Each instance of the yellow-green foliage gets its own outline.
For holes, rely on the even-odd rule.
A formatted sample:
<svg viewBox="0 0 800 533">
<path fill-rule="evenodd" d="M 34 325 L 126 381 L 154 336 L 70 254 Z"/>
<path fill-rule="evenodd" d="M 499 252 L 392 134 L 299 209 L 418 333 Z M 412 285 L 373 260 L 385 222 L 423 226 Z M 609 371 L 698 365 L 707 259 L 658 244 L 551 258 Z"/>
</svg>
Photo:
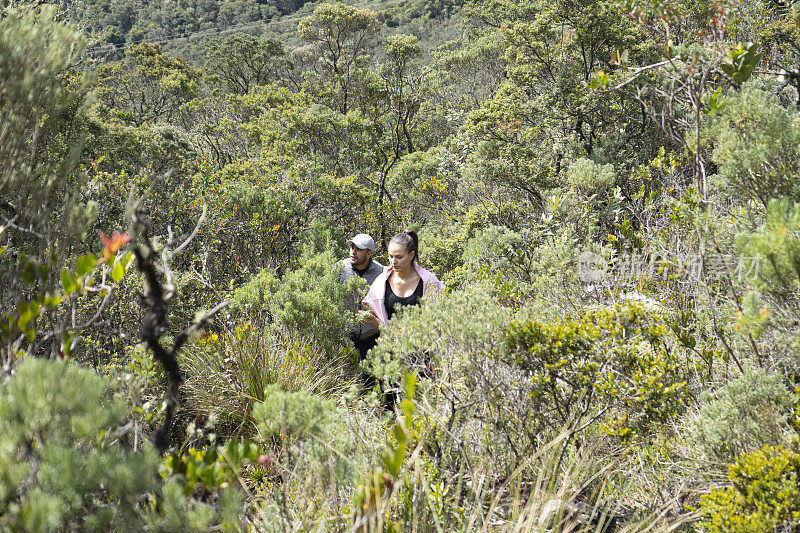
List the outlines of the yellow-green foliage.
<svg viewBox="0 0 800 533">
<path fill-rule="evenodd" d="M 701 521 L 699 530 L 711 533 L 766 533 L 776 531 L 793 531 L 800 517 L 800 455 L 797 450 L 778 446 L 767 446 L 762 449 L 739 458 L 729 469 L 729 480 L 733 486 L 713 490 L 701 498 L 700 505 Z"/>
<path fill-rule="evenodd" d="M 549 323 L 535 321 L 512 323 L 506 335 L 503 359 L 524 370 L 533 408 L 540 412 L 540 416 L 557 424 L 565 424 L 573 416 L 605 418 L 604 429 L 625 439 L 646 428 L 649 424 L 666 420 L 680 409 L 687 390 L 687 384 L 680 370 L 680 363 L 667 344 L 665 327 L 654 314 L 637 305 L 630 304 L 588 312 L 577 320 Z"/>
<path fill-rule="evenodd" d="M 589 194 L 603 191 L 613 186 L 616 178 L 614 167 L 612 164 L 608 164 L 600 165 L 586 158 L 579 158 L 571 163 L 567 172 L 567 179 L 570 185 L 579 190 Z"/>
<path fill-rule="evenodd" d="M 256 462 L 258 455 L 258 447 L 249 441 L 240 443 L 235 440 L 230 440 L 222 446 L 210 446 L 204 449 L 191 448 L 184 454 L 174 453 L 166 458 L 162 471 L 164 477 L 175 476 L 175 482 L 182 483 L 184 493 L 187 497 L 196 489 L 207 491 L 217 489 L 223 486 L 227 488 L 230 484 L 235 483 L 244 462 Z"/>
</svg>

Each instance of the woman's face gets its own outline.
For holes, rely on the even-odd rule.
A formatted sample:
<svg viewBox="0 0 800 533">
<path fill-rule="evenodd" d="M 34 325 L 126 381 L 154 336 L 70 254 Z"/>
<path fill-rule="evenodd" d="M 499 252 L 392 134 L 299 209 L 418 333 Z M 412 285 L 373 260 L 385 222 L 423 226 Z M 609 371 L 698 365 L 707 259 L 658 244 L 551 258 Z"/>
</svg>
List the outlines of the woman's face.
<svg viewBox="0 0 800 533">
<path fill-rule="evenodd" d="M 390 242 L 388 249 L 388 253 L 389 263 L 393 270 L 401 272 L 405 272 L 412 267 L 412 263 L 415 252 L 410 252 L 401 244 Z"/>
</svg>

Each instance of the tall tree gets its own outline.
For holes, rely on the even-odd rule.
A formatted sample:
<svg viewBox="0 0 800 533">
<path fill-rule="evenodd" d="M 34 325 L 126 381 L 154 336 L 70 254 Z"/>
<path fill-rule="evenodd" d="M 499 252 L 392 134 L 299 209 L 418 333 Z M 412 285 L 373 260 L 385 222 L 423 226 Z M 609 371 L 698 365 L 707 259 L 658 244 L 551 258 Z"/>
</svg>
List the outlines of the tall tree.
<svg viewBox="0 0 800 533">
<path fill-rule="evenodd" d="M 326 3 L 317 7 L 312 14 L 301 21 L 298 28 L 300 36 L 309 43 L 319 59 L 316 67 L 321 75 L 334 86 L 336 95 L 334 105 L 340 112 L 345 113 L 349 110 L 353 96 L 353 87 L 359 68 L 365 66 L 366 60 L 364 54 L 368 49 L 377 31 L 378 24 L 376 14 L 370 10 L 357 8 L 343 4 Z"/>
<path fill-rule="evenodd" d="M 254 87 L 263 85 L 280 79 L 289 65 L 286 59 L 283 47 L 280 42 L 273 39 L 266 39 L 260 40 L 250 35 L 244 34 L 237 34 L 222 40 L 215 41 L 208 50 L 205 60 L 205 73 L 210 81 L 219 83 L 227 93 L 246 94 Z"/>
<path fill-rule="evenodd" d="M 486 2 L 471 2 L 468 13 L 484 24 L 487 32 L 496 32 L 502 37 L 508 80 L 483 107 L 473 113 L 462 134 L 475 148 L 472 161 L 489 182 L 523 192 L 535 204 L 542 206 L 543 190 L 551 186 L 572 158 L 584 156 L 603 159 L 610 150 L 629 153 L 631 162 L 641 159 L 642 136 L 647 134 L 646 119 L 634 99 L 592 95 L 587 86 L 597 68 L 611 61 L 615 49 L 630 49 L 632 54 L 647 54 L 642 48 L 642 35 L 633 24 L 621 19 L 615 6 L 607 0 L 559 0 L 551 4 L 529 1 L 490 0 Z"/>
<path fill-rule="evenodd" d="M 385 187 L 387 175 L 403 155 L 414 152 L 415 142 L 412 134 L 421 102 L 419 91 L 421 76 L 417 61 L 421 53 L 417 37 L 400 34 L 387 39 L 387 50 L 385 63 L 381 69 L 381 76 L 388 99 L 388 106 L 383 120 L 387 126 L 381 128 L 385 138 L 379 145 L 379 152 L 381 164 L 378 197 L 378 204 L 382 204 L 386 191 Z"/>
<path fill-rule="evenodd" d="M 102 101 L 126 122 L 137 126 L 146 123 L 161 121 L 170 121 L 178 118 L 180 107 L 196 95 L 200 73 L 183 59 L 164 54 L 159 45 L 144 43 L 129 48 L 126 52 L 126 58 L 122 61 L 107 64 L 98 69 Z"/>
</svg>

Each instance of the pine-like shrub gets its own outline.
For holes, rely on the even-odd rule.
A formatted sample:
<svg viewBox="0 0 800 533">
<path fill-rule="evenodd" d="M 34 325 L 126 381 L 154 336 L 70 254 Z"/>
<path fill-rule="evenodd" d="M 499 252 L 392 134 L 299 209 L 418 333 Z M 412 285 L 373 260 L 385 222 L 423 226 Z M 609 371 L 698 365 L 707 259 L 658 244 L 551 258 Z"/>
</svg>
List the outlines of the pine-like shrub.
<svg viewBox="0 0 800 533">
<path fill-rule="evenodd" d="M 712 126 L 711 133 L 716 142 L 712 158 L 719 167 L 718 175 L 726 196 L 734 201 L 755 200 L 764 206 L 772 199 L 784 196 L 800 200 L 800 189 L 796 178 L 800 167 L 800 126 L 797 121 L 797 112 L 787 110 L 778 105 L 775 97 L 751 84 L 745 84 L 741 90 L 733 94 L 726 102 L 719 117 Z"/>
<path fill-rule="evenodd" d="M 316 489 L 323 491 L 332 484 L 337 487 L 354 478 L 360 465 L 355 464 L 353 432 L 344 425 L 342 415 L 335 402 L 305 391 L 289 392 L 282 391 L 279 385 L 270 385 L 265 392 L 265 399 L 254 406 L 253 413 L 259 437 L 269 442 L 280 442 L 282 460 L 288 471 L 295 468 L 302 468 L 305 472 L 306 481 L 318 483 Z"/>
<path fill-rule="evenodd" d="M 287 273 L 280 279 L 263 270 L 234 292 L 234 306 L 249 316 L 258 316 L 275 327 L 292 332 L 308 339 L 323 350 L 337 352 L 339 346 L 345 344 L 347 331 L 353 319 L 352 313 L 347 311 L 347 302 L 360 281 L 355 276 L 343 284 L 339 283 L 341 268 L 332 248 L 317 252 L 314 245 L 306 245 L 298 263 L 297 269 Z"/>
<path fill-rule="evenodd" d="M 769 338 L 773 343 L 773 349 L 764 353 L 762 363 L 780 364 L 790 373 L 795 373 L 800 366 L 800 345 L 798 341 L 800 318 L 800 221 L 800 205 L 784 197 L 769 202 L 761 225 L 754 231 L 737 234 L 736 245 L 740 257 L 746 258 L 747 268 L 740 269 L 736 274 L 746 279 L 757 293 L 744 298 L 744 312 L 740 318 L 738 328 L 744 327 L 744 331 L 758 336 L 765 331 L 769 332 Z"/>
<path fill-rule="evenodd" d="M 113 429 L 125 421 L 125 405 L 111 398 L 109 383 L 93 373 L 64 363 L 28 358 L 17 369 L 17 374 L 4 384 L 0 404 L 0 514 L 0 528 L 47 531 L 63 527 L 106 529 L 116 523 L 129 523 L 136 518 L 135 508 L 140 497 L 157 486 L 159 457 L 151 447 L 145 447 L 138 451 L 126 451 L 112 435 Z"/>
<path fill-rule="evenodd" d="M 127 438 L 128 430 L 120 426 L 126 421 L 126 407 L 122 401 L 112 396 L 111 381 L 92 372 L 68 363 L 27 358 L 16 369 L 16 374 L 6 379 L 0 389 L 0 531 L 113 530 L 195 531 L 213 526 L 227 530 L 236 529 L 242 507 L 233 494 L 220 494 L 222 506 L 218 507 L 187 497 L 174 477 L 163 478 L 159 473 L 160 456 L 148 442 L 134 450 Z"/>
</svg>

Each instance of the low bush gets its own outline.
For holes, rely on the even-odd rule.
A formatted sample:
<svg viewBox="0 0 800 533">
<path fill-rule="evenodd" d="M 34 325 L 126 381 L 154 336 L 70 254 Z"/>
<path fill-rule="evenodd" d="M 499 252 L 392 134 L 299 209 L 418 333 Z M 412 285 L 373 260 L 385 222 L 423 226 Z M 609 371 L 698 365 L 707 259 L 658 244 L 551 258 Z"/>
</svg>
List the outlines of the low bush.
<svg viewBox="0 0 800 533">
<path fill-rule="evenodd" d="M 776 531 L 795 531 L 800 523 L 800 454 L 797 450 L 780 446 L 768 446 L 743 456 L 730 466 L 728 478 L 732 486 L 713 490 L 701 498 L 699 511 L 701 516 L 699 530 L 710 533 L 770 533 Z"/>
<path fill-rule="evenodd" d="M 793 394 L 783 383 L 779 375 L 769 374 L 762 370 L 750 370 L 715 392 L 704 392 L 701 396 L 700 409 L 689 419 L 687 438 L 706 457 L 726 463 L 732 461 L 740 454 L 754 451 L 766 445 L 775 445 L 784 443 L 790 439 L 787 421 L 793 410 Z"/>
<path fill-rule="evenodd" d="M 591 426 L 626 442 L 646 434 L 651 426 L 664 422 L 681 412 L 688 392 L 680 351 L 674 350 L 660 315 L 635 304 L 591 311 L 573 320 L 539 322 L 520 314 L 515 321 L 513 311 L 501 305 L 490 287 L 473 286 L 461 292 L 447 294 L 421 306 L 402 310 L 401 318 L 390 321 L 372 355 L 372 371 L 392 382 L 406 369 L 414 369 L 434 379 L 423 381 L 423 391 L 435 423 L 451 432 L 446 440 L 458 442 L 479 462 L 491 456 L 498 471 L 509 472 L 539 446 L 565 429 L 575 437 Z M 459 455 L 462 450 L 452 449 L 447 452 Z"/>
<path fill-rule="evenodd" d="M 529 398 L 526 407 L 531 414 L 531 434 L 536 434 L 550 427 L 587 427 L 591 420 L 601 421 L 604 431 L 618 436 L 624 441 L 645 433 L 650 425 L 668 420 L 681 411 L 688 390 L 678 353 L 671 349 L 666 328 L 658 315 L 637 304 L 630 303 L 612 308 L 590 311 L 576 319 L 552 323 L 533 321 L 512 323 L 506 335 L 504 350 L 498 353 L 499 358 L 524 374 L 523 383 Z"/>
<path fill-rule="evenodd" d="M 265 399 L 254 407 L 253 414 L 260 439 L 278 444 L 282 456 L 278 458 L 287 473 L 300 469 L 303 473 L 293 472 L 298 480 L 303 478 L 307 488 L 321 494 L 332 486 L 337 490 L 353 480 L 361 465 L 356 460 L 353 434 L 344 423 L 344 418 L 335 402 L 305 391 L 289 392 L 282 391 L 278 385 L 270 385 L 265 392 Z"/>
<path fill-rule="evenodd" d="M 571 163 L 567 171 L 567 181 L 571 186 L 588 195 L 592 193 L 601 192 L 609 189 L 615 184 L 616 178 L 616 173 L 613 164 L 598 164 L 591 160 L 584 158 L 579 158 Z"/>
</svg>

